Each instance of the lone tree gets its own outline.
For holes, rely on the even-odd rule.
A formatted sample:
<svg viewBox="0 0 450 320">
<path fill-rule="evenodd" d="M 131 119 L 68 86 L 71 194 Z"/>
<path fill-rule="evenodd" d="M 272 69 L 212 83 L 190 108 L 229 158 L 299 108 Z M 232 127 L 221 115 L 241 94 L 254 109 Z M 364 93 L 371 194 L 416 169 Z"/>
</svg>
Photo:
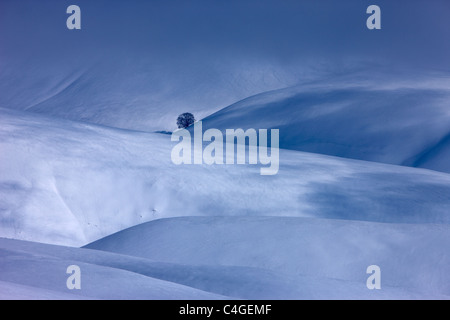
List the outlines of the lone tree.
<svg viewBox="0 0 450 320">
<path fill-rule="evenodd" d="M 194 115 L 191 113 L 184 113 L 180 115 L 179 115 L 177 119 L 177 124 L 178 128 L 186 128 L 194 123 L 195 121 Z"/>
</svg>

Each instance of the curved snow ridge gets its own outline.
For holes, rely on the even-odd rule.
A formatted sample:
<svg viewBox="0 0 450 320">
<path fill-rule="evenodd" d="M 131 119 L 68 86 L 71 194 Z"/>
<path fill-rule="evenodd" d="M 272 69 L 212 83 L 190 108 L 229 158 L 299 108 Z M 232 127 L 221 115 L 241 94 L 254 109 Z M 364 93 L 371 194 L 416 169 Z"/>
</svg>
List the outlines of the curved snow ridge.
<svg viewBox="0 0 450 320">
<path fill-rule="evenodd" d="M 437 141 L 441 141 L 439 148 L 449 149 L 449 139 L 442 139 L 447 135 L 450 124 L 450 114 L 447 109 L 450 99 L 450 90 L 442 87 L 433 87 L 409 84 L 404 86 L 393 84 L 391 89 L 388 84 L 371 86 L 329 83 L 323 81 L 318 84 L 298 86 L 262 93 L 235 103 L 203 119 L 203 129 L 217 128 L 223 131 L 235 128 L 280 129 L 280 147 L 289 149 L 392 164 L 402 164 L 409 163 L 417 166 L 446 172 L 450 172 L 450 163 L 443 160 L 443 155 L 436 153 L 429 154 L 426 162 L 407 162 L 412 158 L 433 147 Z M 439 165 L 434 162 L 439 160 Z"/>
<path fill-rule="evenodd" d="M 369 265 L 378 265 L 382 272 L 384 295 L 398 296 L 399 292 L 390 290 L 394 288 L 410 293 L 415 292 L 429 297 L 450 295 L 448 267 L 450 260 L 447 249 L 450 244 L 450 225 L 435 225 L 389 224 L 368 222 L 285 217 L 180 217 L 153 221 L 127 229 L 89 244 L 85 248 L 100 250 L 136 256 L 164 262 L 204 266 L 236 266 L 264 268 L 291 277 L 298 286 L 305 285 L 309 291 L 306 296 L 327 296 L 326 292 L 330 292 L 329 284 L 333 283 L 333 291 L 339 292 L 340 297 L 352 296 L 350 289 L 355 285 L 362 292 L 367 291 L 360 297 L 370 297 L 365 286 L 367 277 L 366 270 Z M 305 279 L 309 279 L 311 286 L 306 286 Z"/>
</svg>

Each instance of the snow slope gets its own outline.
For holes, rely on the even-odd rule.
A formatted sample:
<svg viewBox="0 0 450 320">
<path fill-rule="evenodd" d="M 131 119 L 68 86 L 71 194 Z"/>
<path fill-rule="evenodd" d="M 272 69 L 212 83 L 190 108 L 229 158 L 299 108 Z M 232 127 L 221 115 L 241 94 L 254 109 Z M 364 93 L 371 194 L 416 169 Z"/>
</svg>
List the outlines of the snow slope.
<svg viewBox="0 0 450 320">
<path fill-rule="evenodd" d="M 280 148 L 311 152 L 349 158 L 426 168 L 450 173 L 450 163 L 447 159 L 450 152 L 450 113 L 449 109 L 450 93 L 448 86 L 450 82 L 448 77 L 431 78 L 423 75 L 419 80 L 385 79 L 374 77 L 369 79 L 352 75 L 263 93 L 242 100 L 203 119 L 203 129 L 217 128 L 223 131 L 230 128 L 280 129 Z"/>
<path fill-rule="evenodd" d="M 9 64 L 0 67 L 0 91 L 5 93 L 0 98 L 0 107 L 29 111 L 73 120 L 82 121 L 121 128 L 145 131 L 172 130 L 176 127 L 176 117 L 183 112 L 193 112 L 197 118 L 201 118 L 242 98 L 276 87 L 283 87 L 298 81 L 276 65 L 266 66 L 247 64 L 243 66 L 232 64 L 218 65 L 213 62 L 206 62 L 202 65 L 198 65 L 189 60 L 184 59 L 176 62 L 166 59 L 159 59 L 155 63 L 139 56 L 120 56 L 94 61 L 88 59 L 61 66 L 57 63 L 47 66 L 35 58 L 27 59 L 26 63 L 17 63 L 13 61 Z M 23 80 L 23 73 L 28 76 Z"/>
<path fill-rule="evenodd" d="M 124 230 L 81 248 L 59 246 L 0 238 L 0 299 L 237 299 L 449 299 L 448 258 L 446 248 L 450 242 L 448 225 L 386 224 L 382 223 L 287 217 L 182 217 L 156 220 Z M 366 285 L 366 267 L 373 264 L 379 265 L 382 271 L 382 290 L 367 290 Z M 81 269 L 81 290 L 70 290 L 66 288 L 67 266 L 76 264 Z"/>
<path fill-rule="evenodd" d="M 450 244 L 449 225 L 423 225 L 380 223 L 292 217 L 181 217 L 154 221 L 127 229 L 90 244 L 86 248 L 110 251 L 167 262 L 203 266 L 234 266 L 262 268 L 290 278 L 290 284 L 298 289 L 291 294 L 288 286 L 284 291 L 285 295 L 295 298 L 335 299 L 341 297 L 361 299 L 386 298 L 450 298 L 450 280 L 448 270 L 450 262 L 447 248 Z M 382 290 L 378 292 L 366 289 L 366 268 L 374 264 L 380 266 L 382 273 Z M 252 286 L 246 284 L 245 288 L 251 290 Z M 281 293 L 272 292 L 276 298 Z M 271 288 L 266 288 L 265 292 L 271 292 Z M 268 274 L 270 279 L 277 280 Z"/>
<path fill-rule="evenodd" d="M 120 255 L 106 254 L 75 248 L 53 246 L 35 243 L 0 238 L 0 299 L 103 299 L 223 299 L 223 296 L 212 294 L 189 287 L 151 277 L 138 270 L 149 264 L 143 259 L 135 259 Z M 66 274 L 67 266 L 76 265 L 80 267 L 81 275 L 81 290 L 71 290 L 67 288 L 66 281 L 70 274 Z"/>
<path fill-rule="evenodd" d="M 211 29 L 211 21 L 207 14 L 197 15 L 196 6 L 215 15 L 218 19 L 228 21 L 223 11 L 218 11 L 211 2 L 193 4 L 180 1 L 175 3 L 132 1 L 95 1 L 81 0 L 76 3 L 82 10 L 83 22 L 81 30 L 67 30 L 66 25 L 66 9 L 72 2 L 59 0 L 31 1 L 27 0 L 17 1 L 3 0 L 0 4 L 0 44 L 0 107 L 36 112 L 68 119 L 84 121 L 122 128 L 146 131 L 173 130 L 178 115 L 184 112 L 193 112 L 199 119 L 238 100 L 259 92 L 295 84 L 303 80 L 304 66 L 285 65 L 277 59 L 246 54 L 230 55 L 219 40 L 206 42 L 199 34 Z M 235 4 L 223 4 L 225 10 L 234 14 Z M 243 16 L 239 24 L 246 25 L 247 20 Z M 197 16 L 192 22 L 192 15 Z"/>
<path fill-rule="evenodd" d="M 131 226 L 156 219 L 181 216 L 283 216 L 328 218 L 399 223 L 450 223 L 450 178 L 448 174 L 426 170 L 359 161 L 286 150 L 280 151 L 280 170 L 275 176 L 260 176 L 260 165 L 174 165 L 171 161 L 171 144 L 169 135 L 121 130 L 46 117 L 31 113 L 0 109 L 0 236 L 56 244 L 80 246 Z"/>
</svg>

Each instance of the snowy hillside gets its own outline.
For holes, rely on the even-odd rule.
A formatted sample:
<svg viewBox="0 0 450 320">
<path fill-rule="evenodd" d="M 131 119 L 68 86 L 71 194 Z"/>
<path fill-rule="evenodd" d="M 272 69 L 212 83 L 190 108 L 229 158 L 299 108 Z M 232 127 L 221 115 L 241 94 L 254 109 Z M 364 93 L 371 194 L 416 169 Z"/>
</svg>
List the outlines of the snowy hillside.
<svg viewBox="0 0 450 320">
<path fill-rule="evenodd" d="M 116 255 L 75 248 L 54 246 L 39 243 L 25 242 L 16 240 L 0 239 L 0 299 L 51 299 L 55 300 L 100 299 L 223 299 L 223 296 L 213 294 L 169 281 L 160 280 L 148 274 L 164 267 L 173 273 L 184 273 L 183 266 L 179 266 L 167 264 L 162 266 L 150 261 L 121 255 Z M 82 271 L 82 281 L 80 290 L 69 290 L 66 285 L 67 275 L 66 270 L 69 265 L 78 265 Z"/>
<path fill-rule="evenodd" d="M 1 298 L 62 299 L 213 299 L 226 297 L 252 299 L 388 299 L 393 298 L 412 299 L 429 298 L 449 299 L 448 258 L 450 206 L 450 175 L 433 171 L 354 160 L 281 149 L 281 168 L 276 176 L 260 176 L 258 165 L 214 166 L 176 166 L 170 161 L 171 144 L 169 135 L 121 130 L 57 119 L 31 113 L 0 109 L 1 163 L 0 198 L 2 203 L 0 232 L 3 237 L 74 246 L 88 245 L 83 249 L 45 245 L 40 243 L 1 239 L 0 294 Z M 378 264 L 383 269 L 383 291 L 370 291 L 365 286 L 365 267 Z M 67 291 L 65 268 L 72 263 L 83 269 L 83 289 L 79 292 Z"/>
<path fill-rule="evenodd" d="M 232 65 L 216 65 L 212 62 L 207 66 L 196 66 L 189 61 L 181 60 L 175 65 L 170 61 L 160 61 L 156 64 L 139 57 L 111 57 L 98 61 L 76 62 L 72 65 L 53 66 L 49 68 L 36 62 L 37 67 L 30 68 L 30 62 L 24 65 L 14 63 L 2 66 L 0 61 L 0 91 L 4 93 L 0 97 L 0 106 L 18 110 L 24 110 L 74 120 L 78 120 L 121 128 L 145 131 L 172 130 L 176 127 L 174 119 L 182 112 L 190 111 L 200 118 L 249 95 L 258 93 L 274 87 L 282 87 L 297 82 L 277 66 L 261 66 L 248 64 L 244 67 Z M 27 74 L 27 78 L 23 79 L 22 74 Z"/>
<path fill-rule="evenodd" d="M 431 297 L 450 298 L 448 267 L 450 263 L 447 249 L 450 244 L 449 225 L 415 225 L 374 223 L 325 219 L 275 217 L 185 217 L 159 220 L 127 229 L 91 244 L 85 247 L 132 255 L 165 262 L 201 266 L 233 266 L 259 268 L 273 272 L 277 277 L 270 273 L 265 274 L 267 284 L 279 282 L 278 292 L 267 286 L 264 291 L 269 297 L 306 299 L 310 298 L 325 299 L 337 299 L 343 296 L 354 298 L 421 298 Z M 378 264 L 384 272 L 383 290 L 378 293 L 367 290 L 365 283 L 367 265 Z M 242 289 L 251 291 L 265 275 L 254 272 L 255 284 L 245 283 Z M 233 285 L 225 279 L 222 288 Z"/>
<path fill-rule="evenodd" d="M 0 239 L 0 299 L 183 299 L 339 299 L 343 297 L 357 299 L 449 299 L 447 266 L 449 262 L 445 250 L 450 241 L 448 226 L 385 224 L 322 219 L 274 217 L 184 217 L 159 220 L 125 230 L 82 248 L 74 248 L 14 240 Z M 373 263 L 379 264 L 383 271 L 383 290 L 367 290 L 365 268 Z M 82 270 L 81 290 L 71 291 L 66 288 L 66 267 L 75 264 Z"/>
<path fill-rule="evenodd" d="M 450 113 L 449 109 L 450 93 L 449 86 L 450 78 L 442 78 L 439 85 L 430 86 L 429 81 L 437 81 L 425 77 L 422 83 L 402 83 L 381 81 L 376 85 L 354 79 L 350 83 L 348 78 L 309 84 L 259 94 L 236 103 L 203 119 L 203 129 L 218 128 L 224 132 L 229 128 L 275 128 L 280 130 L 280 147 L 288 149 L 332 155 L 341 157 L 426 168 L 450 173 L 450 163 L 447 159 L 450 154 Z"/>
<path fill-rule="evenodd" d="M 259 165 L 179 165 L 174 165 L 170 158 L 172 143 L 169 135 L 126 131 L 45 117 L 29 113 L 0 109 L 0 148 L 2 152 L 0 156 L 0 196 L 2 200 L 1 231 L 2 236 L 49 243 L 80 246 L 125 228 L 154 219 L 178 216 L 256 216 L 289 216 L 330 218 L 402 223 L 450 223 L 450 176 L 443 173 L 332 157 L 285 150 L 280 151 L 280 168 L 277 176 L 260 176 Z"/>
<path fill-rule="evenodd" d="M 70 32 L 66 27 L 66 9 L 70 1 L 49 0 L 37 1 L 24 0 L 20 1 L 2 0 L 0 6 L 0 107 L 45 114 L 67 119 L 84 121 L 121 128 L 145 131 L 173 130 L 176 117 L 183 112 L 194 112 L 199 119 L 236 101 L 260 92 L 296 84 L 312 76 L 306 67 L 282 64 L 278 59 L 254 55 L 237 57 L 229 56 L 227 46 L 219 38 L 208 42 L 211 47 L 205 48 L 205 40 L 198 37 L 197 32 L 203 33 L 212 20 L 206 15 L 200 15 L 192 22 L 192 14 L 198 14 L 191 3 L 180 1 L 167 2 L 141 1 L 99 1 L 80 0 L 76 3 L 81 7 L 84 23 L 81 32 Z M 216 17 L 215 23 L 222 24 L 226 16 L 222 10 L 217 10 L 212 2 L 204 1 L 201 10 L 210 10 Z M 231 3 L 223 8 L 233 14 L 236 4 Z M 243 16 L 240 25 L 247 25 L 247 19 Z M 187 20 L 193 30 L 189 32 L 186 27 Z M 235 19 L 233 27 L 239 28 Z M 243 9 L 238 2 L 237 7 Z"/>
</svg>

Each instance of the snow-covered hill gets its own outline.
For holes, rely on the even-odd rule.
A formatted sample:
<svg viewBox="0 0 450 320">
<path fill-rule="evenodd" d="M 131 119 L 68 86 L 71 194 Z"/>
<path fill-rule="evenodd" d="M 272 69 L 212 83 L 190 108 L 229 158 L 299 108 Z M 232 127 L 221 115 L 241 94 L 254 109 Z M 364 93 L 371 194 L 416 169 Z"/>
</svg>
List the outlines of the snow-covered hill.
<svg viewBox="0 0 450 320">
<path fill-rule="evenodd" d="M 0 298 L 5 299 L 234 299 L 351 299 L 449 299 L 446 247 L 450 242 L 448 225 L 425 225 L 391 224 L 324 219 L 272 217 L 185 217 L 159 220 L 139 225 L 102 239 L 83 248 L 67 247 L 15 240 L 0 239 Z M 368 290 L 366 286 L 366 267 L 375 263 L 380 266 L 382 273 L 382 290 Z M 81 290 L 69 290 L 66 286 L 67 275 L 66 268 L 70 265 L 78 265 L 81 271 Z"/>
<path fill-rule="evenodd" d="M 280 170 L 276 176 L 260 176 L 259 165 L 174 165 L 171 160 L 171 143 L 169 135 L 120 130 L 45 117 L 31 113 L 0 109 L 0 162 L 1 236 L 57 244 L 80 246 L 128 227 L 154 219 L 179 216 L 289 216 L 330 218 L 401 223 L 450 223 L 450 178 L 448 174 L 419 169 L 366 162 L 286 150 L 280 150 Z"/>
<path fill-rule="evenodd" d="M 343 296 L 355 298 L 393 298 L 443 297 L 450 298 L 448 267 L 450 263 L 447 249 L 450 244 L 449 225 L 420 225 L 381 223 L 288 217 L 185 217 L 159 220 L 133 227 L 95 242 L 85 247 L 132 255 L 165 262 L 201 266 L 233 266 L 259 268 L 272 271 L 278 275 L 267 274 L 267 283 L 277 282 L 284 276 L 291 281 L 278 283 L 286 288 L 277 293 L 268 287 L 263 290 L 271 297 L 305 299 L 311 298 L 324 299 L 335 299 Z M 366 268 L 374 264 L 381 267 L 383 278 L 383 290 L 377 293 L 366 289 Z M 252 290 L 252 284 L 244 284 L 242 290 Z M 265 275 L 255 273 L 255 279 L 261 280 Z"/>
<path fill-rule="evenodd" d="M 364 80 L 358 83 L 356 78 L 347 78 L 330 81 L 323 81 L 259 94 L 236 103 L 203 119 L 203 129 L 218 128 L 224 132 L 229 128 L 275 128 L 280 130 L 280 147 L 290 149 L 332 155 L 341 157 L 426 168 L 450 173 L 450 162 L 446 160 L 450 154 L 450 113 L 449 104 L 450 98 L 449 79 L 442 78 L 440 82 L 431 85 L 429 81 L 437 81 L 424 77 L 423 82 L 384 82 L 380 79 L 380 84 L 368 83 Z"/>
</svg>

